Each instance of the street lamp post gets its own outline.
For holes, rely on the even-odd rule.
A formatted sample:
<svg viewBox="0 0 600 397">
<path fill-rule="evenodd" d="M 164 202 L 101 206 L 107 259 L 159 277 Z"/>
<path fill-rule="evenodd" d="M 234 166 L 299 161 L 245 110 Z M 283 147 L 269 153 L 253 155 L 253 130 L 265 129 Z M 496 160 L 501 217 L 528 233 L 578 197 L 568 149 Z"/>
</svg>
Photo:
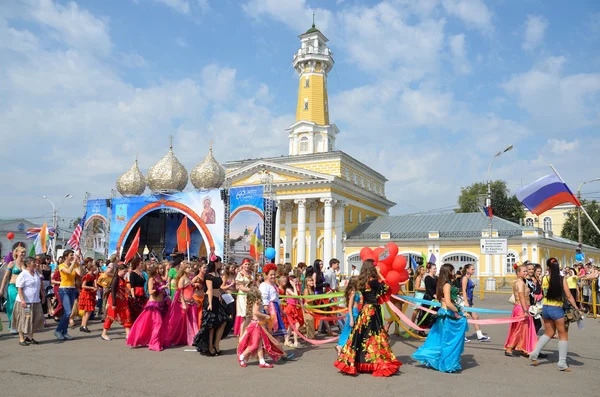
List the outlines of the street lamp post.
<svg viewBox="0 0 600 397">
<path fill-rule="evenodd" d="M 56 257 L 56 242 L 58 238 L 58 217 L 59 211 L 62 206 L 66 200 L 73 198 L 73 196 L 69 193 L 65 195 L 65 196 L 57 208 L 53 202 L 46 196 L 43 196 L 43 199 L 47 200 L 52 206 L 53 210 L 52 209 L 53 221 L 53 225 L 55 233 L 54 240 L 52 248 L 52 256 L 54 260 Z"/>
<path fill-rule="evenodd" d="M 492 166 L 497 159 L 503 154 L 513 149 L 513 145 L 511 144 L 503 150 L 496 153 L 490 162 L 488 168 L 487 196 L 486 205 L 488 209 L 492 208 L 491 189 L 491 170 Z M 495 279 L 493 276 L 492 266 L 493 255 L 488 255 L 488 264 L 487 268 L 488 274 L 488 278 L 486 282 L 486 290 L 495 290 Z M 493 221 L 492 216 L 488 216 L 488 238 L 493 238 Z"/>
<path fill-rule="evenodd" d="M 578 243 L 582 245 L 582 235 L 581 214 L 581 207 L 578 206 L 577 209 L 578 231 Z M 577 192 L 577 197 L 580 202 L 581 200 L 581 188 L 586 184 L 594 182 L 600 181 L 600 178 L 597 178 L 584 182 L 579 185 Z"/>
</svg>

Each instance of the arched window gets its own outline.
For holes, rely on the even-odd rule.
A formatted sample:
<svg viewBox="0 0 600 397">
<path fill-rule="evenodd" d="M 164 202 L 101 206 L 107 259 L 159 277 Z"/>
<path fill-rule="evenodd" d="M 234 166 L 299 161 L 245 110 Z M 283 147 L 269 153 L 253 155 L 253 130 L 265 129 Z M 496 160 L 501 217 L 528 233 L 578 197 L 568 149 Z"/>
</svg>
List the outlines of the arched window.
<svg viewBox="0 0 600 397">
<path fill-rule="evenodd" d="M 308 110 L 309 109 L 308 102 L 308 98 L 305 98 L 304 101 L 304 110 Z"/>
<path fill-rule="evenodd" d="M 305 153 L 308 152 L 308 137 L 304 136 L 300 139 L 300 151 L 301 153 Z"/>
<path fill-rule="evenodd" d="M 350 270 L 352 265 L 356 266 L 356 270 L 360 270 L 362 263 L 362 261 L 360 257 L 360 254 L 356 254 L 348 257 L 347 262 Z"/>
<path fill-rule="evenodd" d="M 353 223 L 353 209 L 351 208 L 349 208 L 348 213 L 348 218 L 350 223 Z"/>
<path fill-rule="evenodd" d="M 513 253 L 508 253 L 506 256 L 506 273 L 509 274 L 515 273 L 515 271 L 513 267 L 517 260 L 516 259 L 516 255 Z"/>
<path fill-rule="evenodd" d="M 551 232 L 552 230 L 552 218 L 548 217 L 544 217 L 543 222 L 543 227 L 544 231 Z"/>
<path fill-rule="evenodd" d="M 310 86 L 310 81 L 309 77 L 306 77 L 305 82 L 305 88 L 309 88 Z"/>
<path fill-rule="evenodd" d="M 526 218 L 525 222 L 525 226 L 529 227 L 533 227 L 534 225 L 534 220 L 531 218 Z"/>
</svg>

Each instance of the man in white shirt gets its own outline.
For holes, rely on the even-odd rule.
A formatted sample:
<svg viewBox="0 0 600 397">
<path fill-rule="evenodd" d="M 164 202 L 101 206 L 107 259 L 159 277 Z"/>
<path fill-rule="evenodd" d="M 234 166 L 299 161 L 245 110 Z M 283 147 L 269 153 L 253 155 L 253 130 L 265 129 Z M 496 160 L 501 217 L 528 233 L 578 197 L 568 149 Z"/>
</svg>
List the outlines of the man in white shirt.
<svg viewBox="0 0 600 397">
<path fill-rule="evenodd" d="M 360 272 L 359 271 L 356 267 L 356 265 L 352 265 L 351 268 L 352 269 L 351 272 L 351 277 L 354 276 L 359 276 Z"/>
<path fill-rule="evenodd" d="M 329 267 L 326 271 L 324 275 L 326 284 L 328 283 L 332 291 L 338 291 L 339 289 L 337 276 L 337 272 L 339 269 L 339 260 L 334 258 L 329 261 Z"/>
</svg>

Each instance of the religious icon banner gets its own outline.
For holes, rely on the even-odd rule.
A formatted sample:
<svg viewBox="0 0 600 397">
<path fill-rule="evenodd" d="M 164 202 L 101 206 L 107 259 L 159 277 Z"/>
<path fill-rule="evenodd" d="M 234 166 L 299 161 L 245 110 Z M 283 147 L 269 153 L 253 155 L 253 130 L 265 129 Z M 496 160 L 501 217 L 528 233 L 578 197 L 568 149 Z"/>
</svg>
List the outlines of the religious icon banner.
<svg viewBox="0 0 600 397">
<path fill-rule="evenodd" d="M 87 200 L 86 208 L 87 216 L 83 231 L 83 241 L 81 245 L 85 257 L 89 256 L 102 258 L 106 255 L 108 240 L 108 227 L 109 225 L 108 204 L 110 204 L 110 200 L 102 199 L 96 199 L 92 200 Z"/>
<path fill-rule="evenodd" d="M 233 260 L 239 263 L 245 258 L 251 258 L 251 246 L 259 247 L 263 244 L 257 244 L 259 239 L 261 240 L 264 235 L 264 189 L 262 185 L 259 186 L 251 186 L 230 188 L 230 251 L 233 255 Z M 263 251 L 259 249 L 256 255 L 260 257 Z"/>
</svg>

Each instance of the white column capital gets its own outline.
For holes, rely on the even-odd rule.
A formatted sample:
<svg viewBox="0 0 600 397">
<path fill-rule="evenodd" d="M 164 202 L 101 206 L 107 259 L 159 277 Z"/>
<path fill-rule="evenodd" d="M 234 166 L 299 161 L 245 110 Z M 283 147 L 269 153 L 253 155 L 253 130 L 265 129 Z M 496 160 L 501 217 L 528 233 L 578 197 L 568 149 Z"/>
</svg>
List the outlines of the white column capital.
<svg viewBox="0 0 600 397">
<path fill-rule="evenodd" d="M 296 199 L 295 198 L 294 203 L 297 204 L 299 208 L 300 207 L 305 208 L 307 201 L 307 200 L 303 198 L 301 199 Z"/>
<path fill-rule="evenodd" d="M 331 207 L 336 204 L 336 200 L 332 198 L 321 198 L 320 201 L 323 202 L 326 207 Z"/>
</svg>

